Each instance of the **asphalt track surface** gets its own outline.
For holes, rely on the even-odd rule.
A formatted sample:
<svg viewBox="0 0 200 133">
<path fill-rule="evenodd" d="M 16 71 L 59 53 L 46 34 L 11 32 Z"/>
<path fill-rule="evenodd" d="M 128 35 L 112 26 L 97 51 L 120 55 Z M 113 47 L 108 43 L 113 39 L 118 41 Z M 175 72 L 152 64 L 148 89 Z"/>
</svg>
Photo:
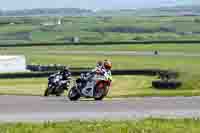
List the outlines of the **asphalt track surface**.
<svg viewBox="0 0 200 133">
<path fill-rule="evenodd" d="M 155 55 L 154 51 L 52 51 L 50 50 L 46 52 L 49 54 L 59 54 L 74 55 L 72 54 L 77 55 L 108 55 L 106 56 L 111 55 L 117 55 L 134 56 L 173 56 L 190 57 L 200 57 L 200 53 L 196 53 L 180 52 L 157 52 L 159 53 Z"/>
<path fill-rule="evenodd" d="M 118 120 L 141 119 L 150 117 L 163 118 L 200 118 L 200 97 L 166 97 L 162 98 L 158 97 L 140 98 L 114 99 L 109 99 L 102 101 L 84 100 L 73 102 L 64 97 L 48 97 L 48 98 L 36 96 L 0 96 L 0 122 L 33 122 L 54 121 L 77 120 Z"/>
</svg>

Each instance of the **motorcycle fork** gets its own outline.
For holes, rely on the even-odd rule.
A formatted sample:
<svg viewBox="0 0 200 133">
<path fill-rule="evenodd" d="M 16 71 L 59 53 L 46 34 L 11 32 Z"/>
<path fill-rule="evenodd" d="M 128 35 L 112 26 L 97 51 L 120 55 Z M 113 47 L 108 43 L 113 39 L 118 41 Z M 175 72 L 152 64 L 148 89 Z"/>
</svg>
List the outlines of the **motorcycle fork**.
<svg viewBox="0 0 200 133">
<path fill-rule="evenodd" d="M 82 95 L 81 90 L 81 86 L 83 85 L 80 86 L 76 84 L 76 87 L 75 88 L 77 92 L 81 95 Z"/>
</svg>

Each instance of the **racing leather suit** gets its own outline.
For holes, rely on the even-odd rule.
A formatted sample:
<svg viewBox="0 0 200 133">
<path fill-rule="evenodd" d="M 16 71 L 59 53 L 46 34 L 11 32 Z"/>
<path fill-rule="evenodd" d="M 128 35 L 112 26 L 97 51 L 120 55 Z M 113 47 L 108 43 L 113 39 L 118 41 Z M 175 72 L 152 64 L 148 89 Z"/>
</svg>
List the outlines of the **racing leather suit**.
<svg viewBox="0 0 200 133">
<path fill-rule="evenodd" d="M 85 80 L 88 81 L 90 81 L 92 79 L 95 74 L 100 74 L 105 76 L 108 80 L 112 80 L 112 75 L 110 70 L 106 70 L 103 66 L 99 66 L 97 67 L 91 71 L 91 72 L 86 74 Z"/>
</svg>

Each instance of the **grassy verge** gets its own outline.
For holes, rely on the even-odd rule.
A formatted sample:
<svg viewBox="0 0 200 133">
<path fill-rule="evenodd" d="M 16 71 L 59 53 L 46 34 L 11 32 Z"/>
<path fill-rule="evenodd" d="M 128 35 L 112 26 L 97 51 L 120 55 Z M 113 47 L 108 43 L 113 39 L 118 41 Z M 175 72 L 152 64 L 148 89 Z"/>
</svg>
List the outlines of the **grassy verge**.
<svg viewBox="0 0 200 133">
<path fill-rule="evenodd" d="M 200 65 L 200 62 L 198 57 L 171 57 L 165 56 L 167 57 L 155 56 L 116 56 L 108 55 L 110 56 L 100 55 L 59 55 L 53 54 L 55 55 L 28 55 L 27 58 L 27 63 L 42 64 L 60 64 L 69 65 L 73 67 L 93 67 L 95 66 L 97 61 L 100 60 L 108 59 L 112 61 L 113 65 L 113 69 L 130 69 L 147 68 L 152 69 L 150 68 L 171 69 L 187 70 L 194 71 L 190 68 L 196 67 Z"/>
<path fill-rule="evenodd" d="M 0 89 L 0 93 L 3 94 L 8 94 L 27 95 L 43 95 L 45 88 L 46 90 L 47 82 L 47 78 L 40 78 L 38 79 L 10 79 L 0 80 L 0 85 L 1 83 Z M 113 85 L 112 83 L 112 88 L 109 94 L 109 97 L 120 97 L 133 94 L 142 93 L 143 93 L 144 89 L 149 90 L 147 89 L 154 90 L 148 87 L 152 86 L 151 85 L 151 77 L 146 77 L 142 76 L 138 77 L 132 76 L 126 76 L 122 77 L 118 76 L 114 76 Z"/>
<path fill-rule="evenodd" d="M 187 88 L 189 89 L 180 88 L 176 90 L 159 90 L 152 88 L 151 83 L 151 81 L 155 79 L 155 77 L 137 76 L 113 76 L 113 81 L 110 92 L 109 91 L 108 97 L 111 98 L 124 97 L 122 98 L 137 96 L 143 97 L 144 96 L 199 96 L 200 94 L 200 90 L 198 87 L 194 88 Z M 43 95 L 45 88 L 46 90 L 47 83 L 47 79 L 45 78 L 39 78 L 35 79 L 4 79 L 0 80 L 0 85 L 1 83 L 0 90 L 0 94 L 24 95 Z"/>
<path fill-rule="evenodd" d="M 140 44 L 136 45 L 125 45 L 121 44 L 123 45 L 118 45 L 94 46 L 86 46 L 82 45 L 78 46 L 69 45 L 63 46 L 45 46 L 37 47 L 39 46 L 29 47 L 22 47 L 14 48 L 16 47 L 10 48 L 0 48 L 0 52 L 7 53 L 19 53 L 23 54 L 30 53 L 36 53 L 38 52 L 45 53 L 49 51 L 58 51 L 56 52 L 62 51 L 60 52 L 67 51 L 89 51 L 93 50 L 98 51 L 152 51 L 156 50 L 161 51 L 166 51 L 185 52 L 199 52 L 200 50 L 200 45 L 196 44 L 160 44 L 144 45 Z"/>
<path fill-rule="evenodd" d="M 200 72 L 199 70 L 200 66 L 200 62 L 198 57 L 170 57 L 150 56 L 102 56 L 97 56 L 93 55 L 93 56 L 88 55 L 82 56 L 84 55 L 69 55 L 65 56 L 61 55 L 51 55 L 47 56 L 33 55 L 35 56 L 30 56 L 30 58 L 28 58 L 28 61 L 33 62 L 40 64 L 48 64 L 52 62 L 52 63 L 61 64 L 63 63 L 67 65 L 70 64 L 70 66 L 77 67 L 83 66 L 88 67 L 94 67 L 96 61 L 104 59 L 108 59 L 112 61 L 113 65 L 113 69 L 168 69 L 180 72 L 181 73 L 180 78 L 180 79 L 183 83 L 182 91 L 185 90 L 199 90 L 200 86 Z M 138 87 L 134 83 L 131 87 L 133 88 Z M 145 86 L 141 87 L 145 89 Z M 126 87 L 121 86 L 124 88 Z"/>
<path fill-rule="evenodd" d="M 199 133 L 200 131 L 200 120 L 198 119 L 179 119 L 175 120 L 165 119 L 145 119 L 147 120 L 133 121 L 114 121 L 116 122 L 108 121 L 89 121 L 73 121 L 56 123 L 50 122 L 37 124 L 33 123 L 27 123 L 5 124 L 0 124 L 0 131 L 3 133 L 40 133 L 38 132 L 45 133 L 65 133 L 69 132 L 74 133 L 95 133 L 93 132 L 100 133 L 152 133 Z"/>
</svg>

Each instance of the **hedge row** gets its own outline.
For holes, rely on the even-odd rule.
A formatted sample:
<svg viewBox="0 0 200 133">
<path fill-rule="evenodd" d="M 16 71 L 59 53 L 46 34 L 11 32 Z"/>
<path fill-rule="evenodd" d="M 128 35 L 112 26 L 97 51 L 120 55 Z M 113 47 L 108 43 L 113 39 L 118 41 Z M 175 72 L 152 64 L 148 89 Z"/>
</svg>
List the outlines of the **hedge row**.
<svg viewBox="0 0 200 133">
<path fill-rule="evenodd" d="M 0 74 L 0 79 L 4 79 L 19 78 L 36 78 L 47 77 L 52 74 L 56 72 L 55 71 L 53 72 L 34 72 L 18 73 L 14 73 L 14 74 L 12 73 Z M 112 75 L 140 75 L 153 76 L 157 75 L 158 72 L 166 72 L 166 73 L 169 71 L 165 70 L 113 70 L 112 73 Z M 82 73 L 86 73 L 89 71 L 70 71 L 72 72 L 72 76 L 78 76 Z"/>
<path fill-rule="evenodd" d="M 0 47 L 24 47 L 41 46 L 57 46 L 62 45 L 60 46 L 65 45 L 109 45 L 126 44 L 134 44 L 132 45 L 137 44 L 165 44 L 174 43 L 179 44 L 186 43 L 199 44 L 200 42 L 200 40 L 171 40 L 163 41 L 160 40 L 156 41 L 127 41 L 111 42 L 88 42 L 72 43 L 65 43 L 55 42 L 39 43 L 29 43 L 13 44 L 1 44 Z"/>
</svg>

